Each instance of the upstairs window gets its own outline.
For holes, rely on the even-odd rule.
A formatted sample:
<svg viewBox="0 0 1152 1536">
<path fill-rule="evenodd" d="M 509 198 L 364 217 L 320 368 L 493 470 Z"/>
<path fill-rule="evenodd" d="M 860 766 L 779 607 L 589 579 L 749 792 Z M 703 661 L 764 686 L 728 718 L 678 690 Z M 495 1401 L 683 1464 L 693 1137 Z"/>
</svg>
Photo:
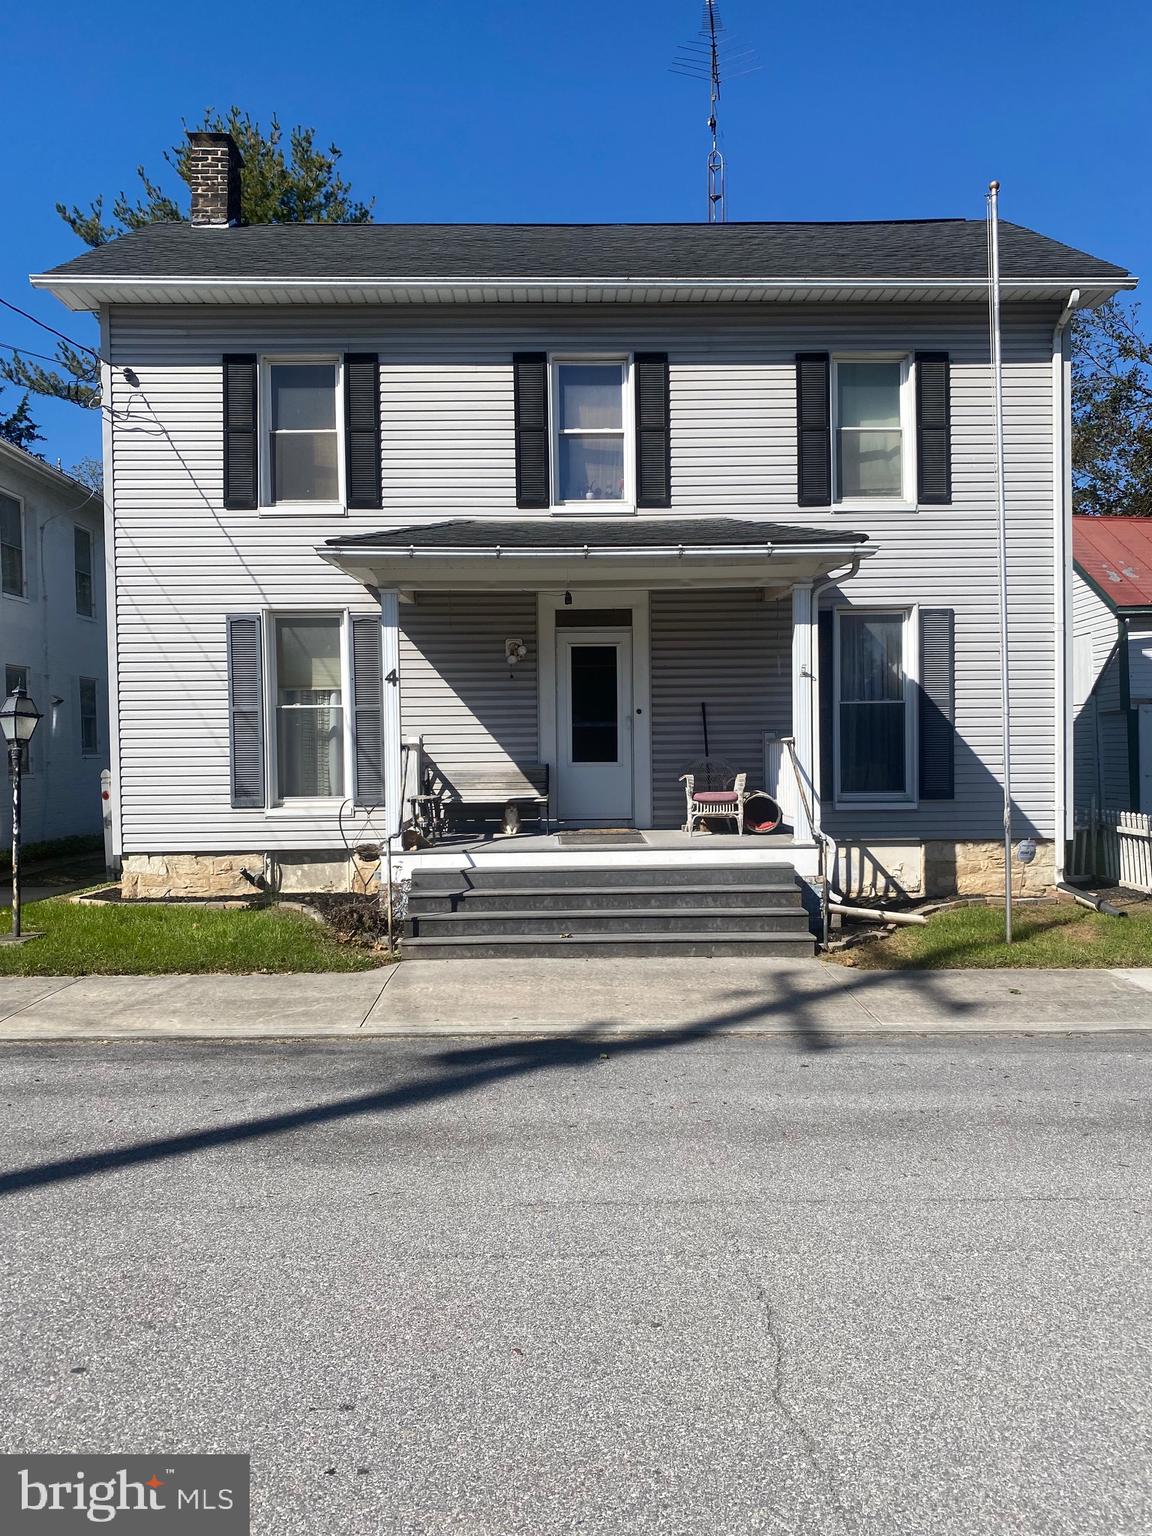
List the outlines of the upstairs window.
<svg viewBox="0 0 1152 1536">
<path fill-rule="evenodd" d="M 82 616 L 94 617 L 93 558 L 93 537 L 89 530 L 77 525 L 74 529 L 74 561 L 76 613 Z"/>
<path fill-rule="evenodd" d="M 342 500 L 340 462 L 340 395 L 339 364 L 334 360 L 268 361 L 264 371 L 266 437 L 264 473 L 265 505 L 286 505 L 316 503 L 335 504 Z"/>
<path fill-rule="evenodd" d="M 554 472 L 555 500 L 560 503 L 623 503 L 627 501 L 627 454 L 625 396 L 628 369 L 622 361 L 558 361 L 554 366 Z"/>
<path fill-rule="evenodd" d="M 343 797 L 345 793 L 343 679 L 343 624 L 339 615 L 280 617 L 275 622 L 275 706 L 277 749 L 278 799 Z"/>
<path fill-rule="evenodd" d="M 26 592 L 23 507 L 21 502 L 12 496 L 0 493 L 0 589 L 6 595 L 24 597 Z"/>
<path fill-rule="evenodd" d="M 908 418 L 911 407 L 907 359 L 835 359 L 833 386 L 835 500 L 849 503 L 875 501 L 906 502 L 914 499 L 909 463 L 912 435 Z"/>
</svg>

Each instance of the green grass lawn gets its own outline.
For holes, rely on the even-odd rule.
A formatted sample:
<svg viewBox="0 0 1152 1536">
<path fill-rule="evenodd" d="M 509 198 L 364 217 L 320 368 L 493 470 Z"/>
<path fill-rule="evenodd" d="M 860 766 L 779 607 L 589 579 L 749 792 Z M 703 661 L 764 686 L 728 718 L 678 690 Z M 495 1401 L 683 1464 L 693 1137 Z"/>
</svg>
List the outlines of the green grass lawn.
<svg viewBox="0 0 1152 1536">
<path fill-rule="evenodd" d="M 1057 903 L 1016 909 L 1013 916 L 1014 942 L 1010 947 L 1003 942 L 1004 918 L 1002 906 L 973 906 L 954 909 L 931 916 L 927 926 L 899 928 L 892 936 L 855 947 L 839 957 L 843 963 L 864 969 L 934 969 L 1024 967 L 1063 968 L 1152 966 L 1152 906 L 1135 907 L 1122 919 L 1099 915 L 1078 905 Z"/>
<path fill-rule="evenodd" d="M 381 964 L 383 957 L 337 942 L 326 929 L 301 914 L 267 909 L 214 909 L 190 906 L 78 905 L 57 898 L 34 903 L 22 909 L 23 931 L 41 930 L 43 937 L 21 945 L 0 945 L 0 975 L 171 974 L 175 973 L 330 972 L 369 969 Z M 11 932 L 11 913 L 0 913 L 0 932 Z"/>
</svg>

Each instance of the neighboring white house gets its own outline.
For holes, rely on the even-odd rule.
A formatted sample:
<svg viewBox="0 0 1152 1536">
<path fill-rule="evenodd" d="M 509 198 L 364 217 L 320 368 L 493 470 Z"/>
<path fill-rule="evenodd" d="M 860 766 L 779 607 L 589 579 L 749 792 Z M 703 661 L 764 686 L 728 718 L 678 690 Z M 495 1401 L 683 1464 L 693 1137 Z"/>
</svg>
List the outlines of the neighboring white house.
<svg viewBox="0 0 1152 1536">
<path fill-rule="evenodd" d="M 551 226 L 237 226 L 238 155 L 226 135 L 192 135 L 193 222 L 149 226 L 32 280 L 101 322 L 110 410 L 104 436 L 116 584 L 114 763 L 120 791 L 116 835 L 130 892 L 247 890 L 239 867 L 346 886 L 355 868 L 349 848 L 399 830 L 413 789 L 459 787 L 515 769 L 550 771 L 551 816 L 564 827 L 636 828 L 653 859 L 774 859 L 815 874 L 821 833 L 834 837 L 844 883 L 918 891 L 993 890 L 1001 878 L 1002 782 L 995 469 L 983 222 Z M 1065 747 L 1069 704 L 1070 454 L 1067 421 L 1070 313 L 1135 285 L 1127 271 L 1009 223 L 1001 227 L 1015 833 L 1038 841 L 1029 890 L 1061 876 L 1071 813 Z M 812 810 L 786 785 L 792 832 L 783 841 L 685 837 L 682 775 L 703 753 L 707 746 L 759 786 L 778 787 L 780 737 L 793 737 Z M 581 852 L 537 837 L 420 852 L 407 866 L 460 869 L 490 859 L 577 868 L 637 857 L 627 849 Z"/>
<path fill-rule="evenodd" d="M 100 773 L 108 765 L 106 604 L 104 574 L 103 496 L 14 445 L 0 439 L 0 680 L 5 694 L 24 686 L 44 715 L 30 745 L 23 783 L 23 837 L 26 844 L 101 832 Z M 10 816 L 0 814 L 0 846 L 11 846 Z"/>
<path fill-rule="evenodd" d="M 1073 628 L 1074 632 L 1074 799 L 1078 813 L 1137 811 L 1152 815 L 1152 518 L 1076 516 L 1074 522 Z"/>
</svg>

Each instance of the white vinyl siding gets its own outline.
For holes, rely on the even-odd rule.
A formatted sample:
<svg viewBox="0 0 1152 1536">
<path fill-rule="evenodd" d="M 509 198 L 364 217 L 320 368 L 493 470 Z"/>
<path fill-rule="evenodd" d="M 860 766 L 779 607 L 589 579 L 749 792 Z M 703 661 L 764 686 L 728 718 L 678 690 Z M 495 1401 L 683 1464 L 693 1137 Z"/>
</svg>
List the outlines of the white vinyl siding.
<svg viewBox="0 0 1152 1536">
<path fill-rule="evenodd" d="M 702 705 L 707 709 L 709 755 L 728 760 L 736 770 L 748 773 L 748 789 L 763 787 L 764 733 L 787 733 L 791 723 L 791 599 L 766 601 L 757 590 L 702 592 L 653 592 L 650 603 L 653 818 L 656 827 L 674 828 L 683 825 L 685 813 L 684 786 L 677 781 L 695 761 L 705 756 Z"/>
<path fill-rule="evenodd" d="M 1073 654 L 1079 654 L 1081 676 L 1073 697 L 1073 804 L 1081 814 L 1096 806 L 1127 810 L 1130 798 L 1127 715 L 1123 712 L 1119 639 L 1123 629 L 1115 613 L 1076 570 L 1072 576 Z"/>
<path fill-rule="evenodd" d="M 425 594 L 417 603 L 400 605 L 400 661 L 402 729 L 405 736 L 422 735 L 426 754 L 450 782 L 453 769 L 538 762 L 538 679 L 537 608 L 534 593 L 501 594 Z M 528 654 L 513 667 L 506 660 L 505 642 L 508 638 L 523 639 Z"/>
<path fill-rule="evenodd" d="M 852 582 L 824 594 L 823 604 L 952 607 L 956 613 L 956 799 L 884 814 L 885 835 L 897 838 L 998 838 L 1000 825 L 995 502 L 986 322 L 980 305 L 733 305 L 436 308 L 120 309 L 109 320 L 113 358 L 136 370 L 138 388 L 114 375 L 114 408 L 134 415 L 145 404 L 164 431 L 113 430 L 124 836 L 126 852 L 337 847 L 334 819 L 231 810 L 228 793 L 224 613 L 259 608 L 376 611 L 366 591 L 314 553 L 335 525 L 305 509 L 289 519 L 222 510 L 220 357 L 228 351 L 272 355 L 380 352 L 383 510 L 350 513 L 339 529 L 351 535 L 432 518 L 516 516 L 511 356 L 516 350 L 620 356 L 649 349 L 670 354 L 672 515 L 745 515 L 865 532 L 881 547 Z M 946 351 L 951 359 L 953 504 L 909 510 L 797 511 L 795 352 L 911 355 L 917 350 Z M 1004 314 L 1015 796 L 1020 824 L 1050 837 L 1054 826 L 1053 477 L 1051 332 L 1058 306 L 1007 307 Z M 506 754 L 506 724 L 453 706 L 452 718 L 475 754 Z M 838 836 L 875 837 L 873 813 L 827 809 L 828 829 Z M 506 635 L 522 635 L 523 622 L 495 623 L 499 669 Z M 513 739 L 535 743 L 534 713 L 525 711 Z M 653 771 L 656 796 L 667 795 L 666 771 Z M 471 665 L 469 643 L 461 639 L 459 666 Z"/>
</svg>

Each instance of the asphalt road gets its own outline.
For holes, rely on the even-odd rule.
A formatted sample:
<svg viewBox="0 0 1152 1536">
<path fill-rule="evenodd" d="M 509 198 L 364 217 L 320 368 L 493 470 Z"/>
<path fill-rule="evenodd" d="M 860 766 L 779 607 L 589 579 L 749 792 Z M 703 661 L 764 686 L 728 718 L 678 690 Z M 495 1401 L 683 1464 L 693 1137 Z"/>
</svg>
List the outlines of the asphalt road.
<svg viewBox="0 0 1152 1536">
<path fill-rule="evenodd" d="M 0 1053 L 0 1449 L 15 1451 L 244 1451 L 252 1454 L 257 1533 L 650 1534 L 1093 1535 L 1152 1531 L 1152 1309 L 1147 1268 L 1152 1034 L 1082 1038 L 857 1040 L 814 1053 L 777 1039 L 560 1048 L 523 1041 L 7 1045 Z"/>
</svg>

